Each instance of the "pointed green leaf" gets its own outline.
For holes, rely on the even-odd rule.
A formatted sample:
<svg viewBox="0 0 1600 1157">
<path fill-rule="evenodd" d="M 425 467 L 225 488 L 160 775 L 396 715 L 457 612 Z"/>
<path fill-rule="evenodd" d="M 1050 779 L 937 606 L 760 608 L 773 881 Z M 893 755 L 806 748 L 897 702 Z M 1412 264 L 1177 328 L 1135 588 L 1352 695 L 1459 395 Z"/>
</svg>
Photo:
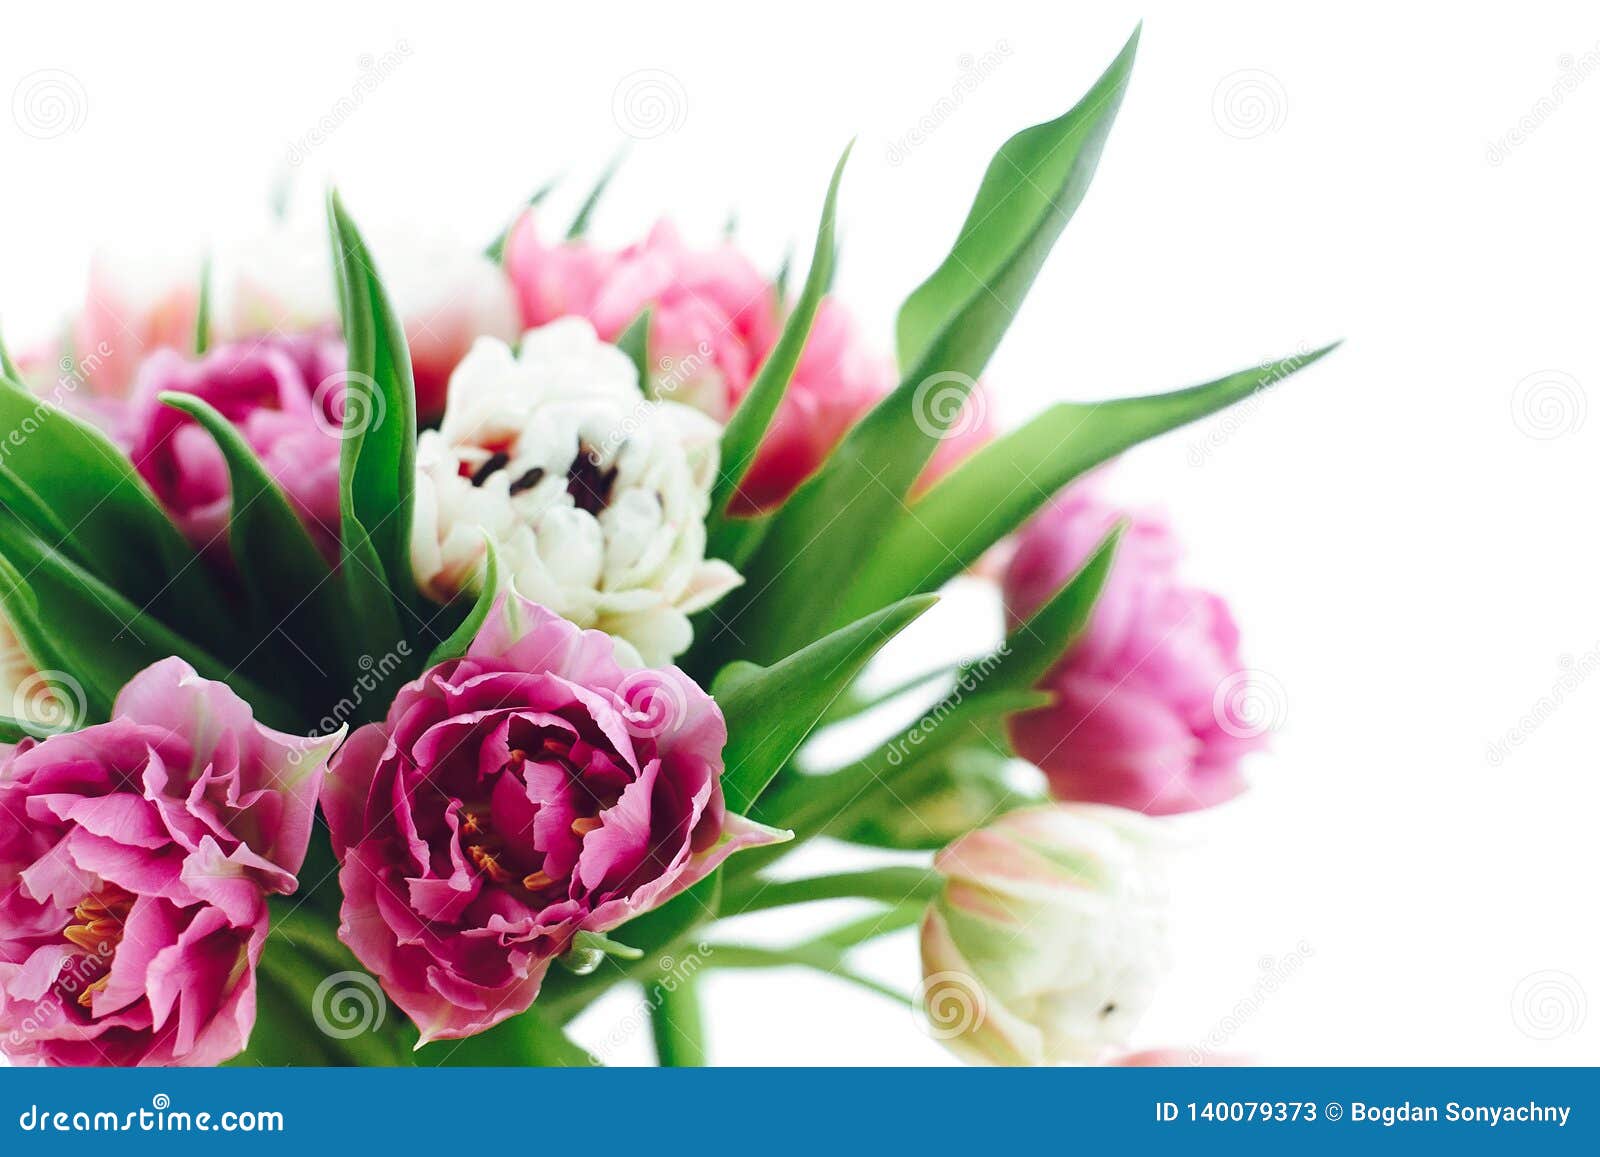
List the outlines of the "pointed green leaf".
<svg viewBox="0 0 1600 1157">
<path fill-rule="evenodd" d="M 211 335 L 212 287 L 212 268 L 211 261 L 208 256 L 202 265 L 200 290 L 197 308 L 193 344 L 196 356 L 205 355 L 210 345 Z"/>
<path fill-rule="evenodd" d="M 485 533 L 487 555 L 483 582 L 470 610 L 455 630 L 432 651 L 425 666 L 429 668 L 464 655 L 479 631 L 500 592 L 499 570 L 496 549 Z"/>
<path fill-rule="evenodd" d="M 1085 628 L 1111 568 L 1123 528 L 1119 526 L 1109 534 L 1083 564 L 1039 610 L 1023 624 L 1009 634 L 1004 644 L 994 656 L 979 685 L 979 694 L 1020 691 L 1035 686 Z"/>
<path fill-rule="evenodd" d="M 648 350 L 648 341 L 652 312 L 651 307 L 646 307 L 620 334 L 615 343 L 634 363 L 638 377 L 638 385 L 641 393 L 650 398 L 656 397 Z"/>
<path fill-rule="evenodd" d="M 299 715 L 281 699 L 139 607 L 13 521 L 0 519 L 0 551 L 17 573 L 29 575 L 28 586 L 37 609 L 34 622 L 26 622 L 26 607 L 16 608 L 14 596 L 3 596 L 8 616 L 21 635 L 45 627 L 50 662 L 81 681 L 92 712 L 103 718 L 124 682 L 148 665 L 173 654 L 186 660 L 204 677 L 226 682 L 253 705 L 258 718 L 280 729 L 296 729 Z M 18 622 L 17 609 L 23 611 L 23 622 Z"/>
<path fill-rule="evenodd" d="M 726 546 L 728 535 L 721 525 L 726 521 L 729 504 L 754 459 L 792 377 L 808 339 L 819 305 L 829 282 L 835 258 L 836 202 L 842 175 L 854 143 L 844 151 L 836 165 L 827 190 L 808 275 L 799 299 L 786 320 L 779 338 L 724 429 L 720 447 L 720 472 L 711 497 L 712 516 L 708 521 L 708 555 L 718 558 L 717 548 Z"/>
<path fill-rule="evenodd" d="M 748 664 L 736 664 L 713 684 L 713 692 L 727 722 L 729 737 L 724 753 L 723 788 L 728 807 L 734 812 L 745 813 L 816 725 L 836 698 L 844 693 L 864 665 L 886 643 L 936 602 L 935 595 L 904 600 L 830 635 L 765 669 Z"/>
<path fill-rule="evenodd" d="M 183 393 L 167 392 L 160 395 L 161 402 L 192 417 L 212 437 L 228 466 L 231 490 L 229 546 L 259 630 L 266 634 L 279 629 L 309 652 L 316 669 L 301 672 L 300 680 L 307 684 L 327 679 L 329 671 L 340 671 L 340 682 L 348 680 L 356 649 L 347 631 L 347 617 L 338 599 L 340 588 L 300 519 L 235 426 L 201 398 Z"/>
<path fill-rule="evenodd" d="M 1204 384 L 1170 393 L 1089 404 L 1061 403 L 978 451 L 914 503 L 910 515 L 893 520 L 834 612 L 841 619 L 917 591 L 936 589 L 972 565 L 984 552 L 1020 526 L 1064 486 L 1133 446 L 1239 402 L 1321 359 L 1334 345 L 1269 363 Z"/>
<path fill-rule="evenodd" d="M 860 549 L 905 515 L 905 496 L 960 413 L 967 395 L 1013 319 L 1037 273 L 1086 190 L 1127 81 L 1138 33 L 1084 99 L 1062 118 L 1020 133 L 1003 147 L 991 166 L 949 266 L 978 260 L 978 273 L 936 273 L 937 305 L 915 308 L 913 313 L 938 324 L 928 336 L 908 343 L 916 361 L 899 386 L 851 429 L 817 474 L 778 512 L 771 530 L 745 571 L 746 583 L 726 611 L 742 618 L 741 634 L 760 641 L 759 661 L 801 646 L 840 622 L 838 591 L 853 591 L 857 571 L 879 552 Z"/>
<path fill-rule="evenodd" d="M 369 252 L 335 192 L 329 195 L 329 212 L 349 360 L 345 389 L 345 420 L 341 461 L 341 500 L 342 576 L 369 652 L 383 653 L 404 635 L 399 607 L 412 607 L 417 601 L 410 562 L 416 428 L 415 393 L 406 339 L 374 268 Z"/>
<path fill-rule="evenodd" d="M 617 151 L 602 172 L 593 188 L 581 205 L 567 233 L 567 240 L 580 239 L 586 235 L 593 215 L 602 198 L 627 156 L 628 150 L 626 145 Z"/>
<path fill-rule="evenodd" d="M 1033 244 L 1039 230 L 1059 230 L 1081 201 L 1096 167 L 1102 146 L 1123 95 L 1140 36 L 1137 29 L 1108 69 L 1078 105 L 1059 119 L 1029 128 L 1009 139 L 992 159 L 952 251 L 940 266 L 904 301 L 897 323 L 897 350 L 901 369 L 909 371 L 923 362 L 936 338 L 965 312 L 973 298 L 990 292 L 1008 261 Z"/>
<path fill-rule="evenodd" d="M 507 224 L 485 250 L 485 256 L 496 263 L 503 263 L 506 244 L 517 224 L 526 212 L 542 203 L 558 182 L 558 178 L 552 178 L 528 197 L 523 207 Z"/>
<path fill-rule="evenodd" d="M 170 622 L 194 638 L 205 638 L 221 655 L 244 655 L 255 645 L 238 628 L 212 578 L 120 449 L 96 429 L 9 380 L 0 384 L 0 453 L 7 467 L 33 494 L 46 497 L 55 522 L 71 528 L 72 547 L 63 547 L 78 558 L 92 561 L 92 573 L 158 618 Z M 33 532 L 49 538 L 51 527 L 30 522 Z"/>
</svg>

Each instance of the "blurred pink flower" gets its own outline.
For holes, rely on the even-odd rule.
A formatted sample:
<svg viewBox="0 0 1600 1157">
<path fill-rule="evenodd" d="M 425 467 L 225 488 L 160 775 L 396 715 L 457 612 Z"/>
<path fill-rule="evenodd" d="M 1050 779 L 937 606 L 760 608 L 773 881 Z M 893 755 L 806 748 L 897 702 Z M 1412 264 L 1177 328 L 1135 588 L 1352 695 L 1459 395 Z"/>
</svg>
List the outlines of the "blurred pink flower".
<svg viewBox="0 0 1600 1157">
<path fill-rule="evenodd" d="M 151 355 L 141 368 L 127 412 L 125 436 L 133 462 L 195 548 L 226 548 L 226 530 L 231 506 L 229 477 L 225 460 L 210 435 L 191 418 L 159 402 L 159 393 L 173 391 L 195 395 L 215 408 L 237 427 L 287 497 L 330 562 L 338 558 L 339 466 L 345 359 L 342 344 L 326 337 L 266 337 L 224 345 L 196 360 L 166 349 Z"/>
<path fill-rule="evenodd" d="M 531 212 L 516 225 L 506 247 L 506 268 L 517 291 L 525 325 L 537 327 L 566 314 L 588 318 L 603 339 L 613 342 L 647 305 L 652 309 L 648 351 L 656 395 L 689 404 L 724 424 L 746 393 L 780 333 L 782 319 L 776 286 L 729 242 L 702 251 L 687 247 L 671 224 L 658 224 L 644 241 L 613 253 L 580 241 L 551 244 L 542 241 Z M 893 367 L 866 347 L 849 312 L 834 299 L 824 299 L 786 395 L 734 503 L 735 512 L 749 514 L 781 504 L 823 461 L 851 426 L 895 384 Z"/>
<path fill-rule="evenodd" d="M 1182 584 L 1176 575 L 1180 549 L 1163 521 L 1143 514 L 1129 515 L 1101 501 L 1090 484 L 1080 483 L 1050 504 L 1024 528 L 1002 581 L 1008 615 L 1014 625 L 1026 619 L 1059 589 L 1121 518 L 1129 520 L 1111 571 L 1087 629 L 1040 684 L 1056 695 L 1055 703 L 1012 718 L 1010 732 L 1018 753 L 1044 769 L 1056 798 L 1114 804 L 1156 815 L 1195 810 L 1226 801 L 1244 789 L 1239 760 L 1263 744 L 1261 728 L 1234 715 L 1234 699 L 1250 678 L 1239 661 L 1237 628 L 1222 598 Z"/>
<path fill-rule="evenodd" d="M 780 839 L 782 835 L 725 812 L 720 781 L 726 729 L 714 701 L 677 668 L 622 670 L 607 634 L 581 629 L 518 595 L 501 595 L 465 656 L 432 668 L 399 692 L 384 722 L 359 729 L 341 749 L 322 795 L 345 892 L 340 936 L 429 1040 L 470 1036 L 530 1007 L 553 958 L 567 950 L 579 931 L 603 932 L 668 900 L 704 877 L 735 850 Z"/>
<path fill-rule="evenodd" d="M 1215 1054 L 1200 1048 L 1183 1049 L 1173 1048 L 1160 1048 L 1127 1053 L 1108 1062 L 1115 1067 L 1248 1067 L 1251 1062 L 1246 1058 L 1230 1054 Z"/>
<path fill-rule="evenodd" d="M 202 679 L 183 661 L 170 657 L 139 673 L 120 693 L 110 722 L 0 749 L 0 866 L 8 885 L 0 900 L 0 1050 L 16 1062 L 70 1065 L 215 1065 L 244 1049 L 255 1017 L 255 972 L 269 923 L 265 895 L 292 893 L 306 852 L 325 762 L 340 736 L 308 741 L 256 725 L 248 705 L 223 684 Z"/>
</svg>

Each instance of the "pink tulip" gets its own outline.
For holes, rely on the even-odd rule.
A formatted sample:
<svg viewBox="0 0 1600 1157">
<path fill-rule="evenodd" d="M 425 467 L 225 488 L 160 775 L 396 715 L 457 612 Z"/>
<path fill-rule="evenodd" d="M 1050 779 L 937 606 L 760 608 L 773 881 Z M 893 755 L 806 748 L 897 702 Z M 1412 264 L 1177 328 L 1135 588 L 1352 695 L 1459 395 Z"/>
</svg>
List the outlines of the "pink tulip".
<svg viewBox="0 0 1600 1157">
<path fill-rule="evenodd" d="M 669 224 L 659 224 L 643 242 L 612 253 L 583 242 L 545 244 L 530 213 L 514 229 L 506 248 L 506 268 L 516 288 L 525 325 L 537 327 L 566 314 L 587 317 L 603 339 L 613 342 L 647 305 L 652 310 L 648 349 L 653 388 L 659 396 L 695 406 L 719 422 L 726 422 L 746 393 L 781 332 L 777 289 L 729 242 L 704 250 L 689 249 Z M 733 504 L 736 513 L 751 514 L 780 505 L 818 467 L 852 425 L 895 384 L 892 366 L 866 349 L 846 308 L 825 298 L 784 399 Z"/>
<path fill-rule="evenodd" d="M 201 278 L 198 268 L 179 272 L 154 285 L 140 284 L 130 264 L 99 256 L 92 262 L 85 304 L 72 325 L 72 349 L 76 367 L 93 397 L 123 398 L 138 372 L 141 360 L 157 349 L 193 349 Z"/>
<path fill-rule="evenodd" d="M 108 723 L 0 749 L 0 874 L 7 882 L 0 898 L 0 1050 L 15 1062 L 66 1065 L 215 1065 L 244 1049 L 255 1016 L 255 969 L 267 931 L 266 895 L 293 893 L 306 851 L 325 762 L 339 736 L 308 741 L 256 725 L 248 705 L 223 684 L 202 679 L 180 659 L 170 658 L 148 667 L 125 686 Z"/>
<path fill-rule="evenodd" d="M 363 727 L 341 748 L 323 794 L 344 893 L 340 936 L 420 1029 L 422 1041 L 470 1036 L 530 1007 L 552 959 L 567 950 L 580 931 L 603 932 L 659 905 L 706 876 L 733 851 L 783 837 L 725 811 L 720 781 L 726 729 L 715 703 L 677 668 L 625 671 L 616 664 L 610 636 L 584 630 L 517 595 L 502 595 L 464 657 L 434 667 L 399 691 L 384 722 Z"/>
<path fill-rule="evenodd" d="M 1242 669 L 1234 621 L 1221 597 L 1183 585 L 1177 577 L 1178 545 L 1162 521 L 1142 514 L 1129 516 L 1101 501 L 1089 484 L 1079 484 L 1048 506 L 1023 530 L 1003 582 L 1008 615 L 1014 624 L 1027 618 L 1059 589 L 1121 518 L 1130 518 L 1111 572 L 1086 630 L 1040 684 L 1057 697 L 1052 704 L 1012 718 L 1010 732 L 1018 753 L 1044 770 L 1057 799 L 1115 804 L 1156 815 L 1195 810 L 1228 800 L 1244 789 L 1239 760 L 1263 744 L 1260 722 L 1236 715 L 1236 696 L 1249 693 L 1250 674 Z"/>
<path fill-rule="evenodd" d="M 128 410 L 126 436 L 134 464 L 197 550 L 225 550 L 231 490 L 225 459 L 208 433 L 189 416 L 159 402 L 164 390 L 191 394 L 209 403 L 234 424 L 283 491 L 329 561 L 337 558 L 339 526 L 339 467 L 345 362 L 342 345 L 329 338 L 305 336 L 235 342 L 194 360 L 167 349 L 151 355 L 142 366 Z"/>
</svg>

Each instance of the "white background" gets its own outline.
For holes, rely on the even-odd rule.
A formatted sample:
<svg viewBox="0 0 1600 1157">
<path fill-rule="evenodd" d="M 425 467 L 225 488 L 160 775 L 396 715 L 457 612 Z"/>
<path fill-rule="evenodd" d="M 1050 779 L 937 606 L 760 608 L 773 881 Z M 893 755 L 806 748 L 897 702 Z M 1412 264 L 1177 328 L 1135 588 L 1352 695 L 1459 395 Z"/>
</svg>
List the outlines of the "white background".
<svg viewBox="0 0 1600 1157">
<path fill-rule="evenodd" d="M 808 247 L 828 170 L 845 141 L 860 136 L 842 199 L 844 254 L 838 286 L 887 349 L 896 305 L 946 250 L 988 156 L 1008 134 L 1070 107 L 1144 16 L 1140 60 L 1097 179 L 987 376 L 1007 425 L 1061 397 L 1086 400 L 1184 385 L 1343 335 L 1345 348 L 1238 419 L 1181 432 L 1132 453 L 1114 475 L 1118 496 L 1167 507 L 1190 546 L 1190 575 L 1233 600 L 1250 661 L 1282 684 L 1282 723 L 1245 799 L 1183 824 L 1195 840 L 1181 884 L 1176 971 L 1137 1042 L 1303 1063 L 1597 1063 L 1600 1053 L 1600 934 L 1596 930 L 1600 739 L 1600 621 L 1593 498 L 1600 480 L 1600 415 L 1586 415 L 1600 372 L 1596 343 L 1600 88 L 1600 14 L 1592 4 L 1521 4 L 1492 20 L 1467 8 L 1408 13 L 1391 4 L 1346 3 L 1326 19 L 1274 4 L 969 4 L 648 5 L 328 4 L 24 7 L 9 13 L 0 47 L 0 97 L 44 71 L 67 74 L 68 127 L 44 140 L 26 114 L 0 117 L 0 310 L 14 345 L 43 334 L 76 296 L 97 241 L 136 252 L 199 248 L 260 223 L 272 183 L 291 169 L 296 203 L 314 207 L 335 175 L 358 218 L 442 221 L 476 245 L 545 177 L 572 172 L 561 213 L 626 134 L 616 92 L 642 69 L 667 74 L 668 132 L 640 141 L 596 224 L 603 239 L 626 240 L 661 213 L 708 240 L 735 207 L 750 251 L 772 268 L 790 243 Z M 907 1013 L 830 980 L 785 972 L 716 977 L 709 990 L 714 1059 L 727 1063 L 944 1062 Z M 362 60 L 405 48 L 400 65 L 294 167 L 286 159 L 362 76 Z M 1003 61 L 896 164 L 889 154 L 987 52 Z M 996 628 L 993 602 L 969 590 L 943 610 L 945 625 L 976 647 Z M 915 980 L 915 945 L 906 937 L 876 949 L 867 968 L 908 989 Z M 614 1003 L 582 1023 L 594 1039 L 626 1013 Z M 1263 996 L 1263 966 L 1289 977 Z M 615 1058 L 646 1056 L 642 1033 Z"/>
</svg>

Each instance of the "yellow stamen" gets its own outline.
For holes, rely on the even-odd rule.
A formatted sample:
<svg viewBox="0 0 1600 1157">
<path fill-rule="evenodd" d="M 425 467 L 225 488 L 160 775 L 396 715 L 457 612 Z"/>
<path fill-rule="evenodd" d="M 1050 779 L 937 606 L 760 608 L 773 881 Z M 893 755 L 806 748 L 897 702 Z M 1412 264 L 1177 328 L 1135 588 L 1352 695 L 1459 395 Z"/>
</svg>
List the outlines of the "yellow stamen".
<svg viewBox="0 0 1600 1157">
<path fill-rule="evenodd" d="M 576 818 L 571 825 L 572 832 L 581 837 L 601 827 L 603 822 L 597 817 Z"/>
</svg>

